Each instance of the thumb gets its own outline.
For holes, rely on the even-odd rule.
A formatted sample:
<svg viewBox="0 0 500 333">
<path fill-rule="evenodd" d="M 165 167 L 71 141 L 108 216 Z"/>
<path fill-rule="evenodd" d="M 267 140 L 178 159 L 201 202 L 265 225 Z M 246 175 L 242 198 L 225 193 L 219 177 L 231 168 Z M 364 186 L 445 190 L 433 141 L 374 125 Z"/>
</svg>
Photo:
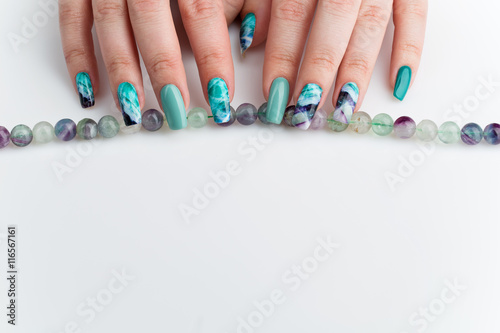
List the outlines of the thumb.
<svg viewBox="0 0 500 333">
<path fill-rule="evenodd" d="M 271 4 L 272 0 L 245 0 L 241 13 L 242 22 L 240 30 L 240 45 L 241 53 L 244 54 L 249 47 L 257 46 L 266 40 L 269 26 L 271 10 Z"/>
</svg>

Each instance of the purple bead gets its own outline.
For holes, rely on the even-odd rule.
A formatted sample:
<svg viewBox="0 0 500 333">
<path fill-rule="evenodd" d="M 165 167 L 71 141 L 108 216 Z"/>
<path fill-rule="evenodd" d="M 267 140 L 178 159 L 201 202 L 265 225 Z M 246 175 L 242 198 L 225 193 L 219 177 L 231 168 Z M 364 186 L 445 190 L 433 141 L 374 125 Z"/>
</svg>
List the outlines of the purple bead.
<svg viewBox="0 0 500 333">
<path fill-rule="evenodd" d="M 399 118 L 394 122 L 394 132 L 397 137 L 402 139 L 406 139 L 410 138 L 415 134 L 416 130 L 416 125 L 415 121 L 411 118 L 406 116 L 403 116 Z"/>
<path fill-rule="evenodd" d="M 61 119 L 61 120 L 57 122 L 54 128 L 55 134 L 60 140 L 65 141 L 69 141 L 73 139 L 76 135 L 77 131 L 76 129 L 76 125 L 74 121 L 70 119 Z"/>
<path fill-rule="evenodd" d="M 258 117 L 260 121 L 264 124 L 269 124 L 271 123 L 267 121 L 266 113 L 267 111 L 267 107 L 268 103 L 266 102 L 262 104 L 258 110 Z"/>
<path fill-rule="evenodd" d="M 295 105 L 290 105 L 292 106 L 288 106 L 285 111 L 283 121 L 287 126 L 294 127 L 292 121 L 293 116 L 295 111 Z"/>
<path fill-rule="evenodd" d="M 5 147 L 9 144 L 10 140 L 10 134 L 8 130 L 5 127 L 1 126 L 0 127 L 0 149 Z"/>
<path fill-rule="evenodd" d="M 490 144 L 495 145 L 496 145 L 500 144 L 500 124 L 494 123 L 491 124 L 485 127 L 484 132 L 484 140 Z"/>
<path fill-rule="evenodd" d="M 142 124 L 143 128 L 147 130 L 152 132 L 157 131 L 162 128 L 162 127 L 164 123 L 164 118 L 163 114 L 159 111 L 155 109 L 150 109 L 146 111 L 145 111 L 142 116 Z"/>
<path fill-rule="evenodd" d="M 474 123 L 469 123 L 465 125 L 464 125 L 461 131 L 461 138 L 464 143 L 468 145 L 476 145 L 480 143 L 483 137 L 483 131 L 480 126 Z"/>
<path fill-rule="evenodd" d="M 231 107 L 230 118 L 230 120 L 228 122 L 224 123 L 215 123 L 218 125 L 222 127 L 227 127 L 231 125 L 235 122 L 236 118 L 236 112 L 233 107 Z"/>
<path fill-rule="evenodd" d="M 322 109 L 318 109 L 320 110 L 317 110 L 312 120 L 310 127 L 310 129 L 315 130 L 321 129 L 324 128 L 327 121 L 327 113 Z"/>
<path fill-rule="evenodd" d="M 253 105 L 249 103 L 244 103 L 237 108 L 236 113 L 236 118 L 240 124 L 245 125 L 250 125 L 254 124 L 258 116 L 258 112 L 257 108 Z"/>
</svg>

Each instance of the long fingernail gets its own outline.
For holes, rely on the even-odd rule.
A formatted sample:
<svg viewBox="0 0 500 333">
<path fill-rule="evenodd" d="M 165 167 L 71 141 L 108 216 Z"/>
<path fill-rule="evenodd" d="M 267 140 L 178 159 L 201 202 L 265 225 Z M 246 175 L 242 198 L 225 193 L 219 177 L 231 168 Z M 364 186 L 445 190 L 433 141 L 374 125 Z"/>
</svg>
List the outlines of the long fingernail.
<svg viewBox="0 0 500 333">
<path fill-rule="evenodd" d="M 88 108 L 94 106 L 95 102 L 94 93 L 90 77 L 87 72 L 81 72 L 76 75 L 76 84 L 79 95 L 80 101 L 82 108 Z"/>
<path fill-rule="evenodd" d="M 161 100 L 163 109 L 170 129 L 175 130 L 179 130 L 185 128 L 187 125 L 187 120 L 185 106 L 183 98 L 181 93 L 177 87 L 172 84 L 170 84 L 163 87 L 161 91 Z"/>
<path fill-rule="evenodd" d="M 412 75 L 412 71 L 410 67 L 408 66 L 404 66 L 399 69 L 393 94 L 398 100 L 403 101 L 408 91 L 411 81 Z"/>
<path fill-rule="evenodd" d="M 226 84 L 224 80 L 220 78 L 214 78 L 209 82 L 208 87 L 208 92 L 209 102 L 215 122 L 218 123 L 225 123 L 230 121 L 230 117 L 231 113 L 230 107 L 229 92 Z"/>
<path fill-rule="evenodd" d="M 336 108 L 333 114 L 333 120 L 341 123 L 348 124 L 350 121 L 357 104 L 359 96 L 359 89 L 356 83 L 352 82 L 349 82 L 342 87 L 338 98 Z"/>
<path fill-rule="evenodd" d="M 272 84 L 270 91 L 266 116 L 268 122 L 276 124 L 281 124 L 284 114 L 289 98 L 289 82 L 284 78 L 280 77 L 275 79 Z"/>
<path fill-rule="evenodd" d="M 251 46 L 253 40 L 255 29 L 256 23 L 256 19 L 255 14 L 252 13 L 248 13 L 243 20 L 241 25 L 240 32 L 240 46 L 241 54 L 243 55 L 247 49 Z"/>
<path fill-rule="evenodd" d="M 130 82 L 124 82 L 119 85 L 117 93 L 119 102 L 124 120 L 125 126 L 130 126 L 142 123 L 142 116 L 141 112 L 137 93 L 135 88 Z"/>
<path fill-rule="evenodd" d="M 296 127 L 304 130 L 308 129 L 311 123 L 312 119 L 321 100 L 323 90 L 319 85 L 315 84 L 307 84 L 303 89 L 297 101 L 296 107 L 294 113 L 292 117 L 292 124 Z"/>
</svg>

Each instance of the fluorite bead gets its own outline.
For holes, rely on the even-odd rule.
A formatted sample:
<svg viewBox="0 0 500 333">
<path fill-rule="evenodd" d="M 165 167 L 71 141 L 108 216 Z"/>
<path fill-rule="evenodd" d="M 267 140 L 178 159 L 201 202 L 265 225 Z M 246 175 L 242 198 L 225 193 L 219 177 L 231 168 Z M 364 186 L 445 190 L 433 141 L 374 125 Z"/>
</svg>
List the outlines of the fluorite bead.
<svg viewBox="0 0 500 333">
<path fill-rule="evenodd" d="M 485 127 L 484 132 L 484 140 L 488 143 L 493 145 L 497 145 L 500 144 L 500 124 L 494 123 L 492 123 Z"/>
<path fill-rule="evenodd" d="M 208 116 L 206 110 L 200 107 L 196 107 L 189 111 L 188 116 L 188 123 L 191 127 L 196 128 L 201 128 L 205 126 L 207 124 L 208 120 Z"/>
<path fill-rule="evenodd" d="M 24 147 L 28 145 L 32 142 L 33 138 L 33 134 L 31 130 L 28 126 L 24 125 L 21 124 L 14 127 L 11 132 L 11 137 L 10 137 L 13 144 L 19 147 Z"/>
<path fill-rule="evenodd" d="M 371 124 L 372 121 L 370 116 L 365 112 L 361 111 L 357 111 L 359 112 L 354 113 L 351 118 L 350 126 L 353 131 L 359 134 L 363 134 L 367 133 L 370 129 L 372 125 Z"/>
<path fill-rule="evenodd" d="M 54 128 L 49 122 L 44 121 L 37 123 L 34 127 L 32 132 L 33 132 L 34 141 L 37 143 L 42 144 L 47 143 L 53 140 L 54 136 Z"/>
<path fill-rule="evenodd" d="M 124 120 L 125 119 L 120 119 L 119 122 L 120 128 L 120 132 L 127 135 L 134 134 L 140 132 L 142 126 L 140 123 L 127 126 Z"/>
<path fill-rule="evenodd" d="M 461 131 L 461 138 L 464 143 L 468 145 L 476 145 L 480 143 L 483 138 L 483 131 L 481 127 L 477 124 L 473 123 L 469 123 L 465 125 L 464 125 Z"/>
<path fill-rule="evenodd" d="M 0 127 L 0 149 L 5 147 L 9 144 L 10 140 L 10 134 L 8 130 L 5 127 L 1 126 Z"/>
<path fill-rule="evenodd" d="M 461 136 L 461 132 L 460 128 L 456 123 L 449 121 L 444 123 L 439 127 L 439 129 L 438 134 L 439 138 L 443 143 L 447 144 L 451 144 L 459 142 Z"/>
<path fill-rule="evenodd" d="M 387 114 L 383 113 L 382 113 L 375 116 L 372 121 L 372 129 L 374 133 L 380 136 L 386 136 L 393 132 L 393 128 L 394 122 L 392 118 L 392 117 Z"/>
<path fill-rule="evenodd" d="M 397 137 L 402 139 L 406 139 L 410 138 L 415 134 L 416 130 L 416 125 L 415 121 L 411 118 L 406 116 L 403 116 L 399 118 L 394 122 L 394 132 Z"/>
<path fill-rule="evenodd" d="M 253 105 L 249 103 L 244 103 L 237 108 L 236 113 L 236 118 L 239 123 L 243 125 L 250 125 L 254 124 L 258 116 L 258 112 L 257 108 Z"/>
<path fill-rule="evenodd" d="M 328 121 L 328 125 L 332 131 L 337 132 L 342 132 L 346 130 L 349 125 L 335 120 L 333 119 L 334 115 L 334 110 L 333 112 L 329 114 L 327 121 Z"/>
<path fill-rule="evenodd" d="M 162 128 L 162 127 L 164 123 L 164 114 L 159 111 L 155 109 L 150 109 L 146 111 L 145 111 L 142 116 L 142 125 L 147 131 L 151 131 L 152 132 L 157 131 Z"/>
<path fill-rule="evenodd" d="M 438 128 L 436 124 L 432 121 L 430 120 L 423 120 L 418 124 L 417 128 L 416 135 L 421 141 L 428 142 L 432 141 L 437 137 L 438 133 Z"/>
<path fill-rule="evenodd" d="M 258 117 L 260 121 L 264 124 L 270 124 L 267 120 L 266 114 L 267 110 L 267 102 L 265 103 L 263 103 L 258 110 Z"/>
<path fill-rule="evenodd" d="M 93 120 L 88 118 L 83 118 L 77 125 L 77 133 L 80 138 L 86 140 L 90 140 L 94 139 L 97 135 L 98 131 L 97 127 L 97 123 Z"/>
<path fill-rule="evenodd" d="M 230 108 L 230 116 L 229 121 L 228 121 L 224 123 L 215 123 L 218 125 L 222 127 L 228 127 L 233 124 L 236 120 L 236 112 L 232 106 Z"/>
<path fill-rule="evenodd" d="M 325 125 L 327 121 L 327 112 L 322 109 L 318 109 L 320 110 L 317 110 L 312 120 L 310 125 L 310 129 L 315 130 L 322 129 Z"/>
<path fill-rule="evenodd" d="M 110 115 L 107 115 L 102 117 L 99 121 L 97 126 L 99 134 L 103 137 L 106 138 L 111 138 L 117 135 L 120 129 L 120 126 L 116 118 Z"/>
<path fill-rule="evenodd" d="M 294 114 L 295 109 L 295 105 L 290 105 L 292 106 L 288 106 L 285 110 L 283 121 L 287 126 L 293 127 L 292 119 Z"/>
<path fill-rule="evenodd" d="M 69 119 L 62 119 L 56 123 L 55 128 L 55 133 L 56 137 L 63 141 L 69 141 L 73 139 L 76 135 L 76 125 L 73 120 Z"/>
</svg>

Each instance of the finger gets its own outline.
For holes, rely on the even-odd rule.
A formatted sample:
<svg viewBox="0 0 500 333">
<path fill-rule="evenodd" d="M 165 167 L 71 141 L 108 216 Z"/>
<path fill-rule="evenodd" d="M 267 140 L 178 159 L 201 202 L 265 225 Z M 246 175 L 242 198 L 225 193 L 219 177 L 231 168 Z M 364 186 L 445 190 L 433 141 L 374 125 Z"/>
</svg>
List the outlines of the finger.
<svg viewBox="0 0 500 333">
<path fill-rule="evenodd" d="M 165 113 L 170 129 L 178 130 L 187 127 L 186 110 L 189 104 L 189 94 L 184 66 L 183 65 L 180 47 L 171 13 L 169 1 L 163 0 L 128 0 L 129 13 L 135 37 L 157 98 Z"/>
<path fill-rule="evenodd" d="M 205 96 L 210 105 L 215 123 L 227 123 L 230 119 L 230 105 L 234 92 L 234 71 L 228 30 L 222 0 L 180 0 L 179 3 L 182 19 L 188 35 L 198 67 L 201 81 L 204 91 Z"/>
<path fill-rule="evenodd" d="M 271 7 L 271 0 L 246 0 L 240 15 L 241 15 L 242 21 L 240 31 L 240 46 L 241 54 L 244 54 L 249 47 L 257 46 L 258 45 L 265 41 L 269 27 Z"/>
<path fill-rule="evenodd" d="M 97 93 L 99 82 L 97 66 L 91 30 L 93 23 L 92 7 L 90 2 L 83 0 L 76 1 L 68 0 L 59 0 L 59 6 L 60 30 L 63 49 L 64 54 L 69 74 L 73 81 L 74 88 L 78 92 L 82 108 L 87 108 L 93 106 L 95 102 L 94 94 Z"/>
<path fill-rule="evenodd" d="M 425 37 L 428 4 L 427 0 L 395 0 L 393 8 L 394 14 L 395 33 L 394 37 L 390 76 L 391 80 L 391 84 L 394 88 L 394 96 L 398 99 L 402 101 L 414 79 L 419 66 Z"/>
<path fill-rule="evenodd" d="M 306 40 L 316 5 L 316 0 L 273 0 L 272 4 L 268 38 L 266 45 L 264 64 L 263 87 L 264 96 L 268 102 L 266 117 L 269 122 L 276 124 L 280 124 L 282 120 L 285 109 L 290 99 L 289 91 L 293 91 Z"/>
<path fill-rule="evenodd" d="M 223 0 L 224 7 L 224 11 L 227 23 L 229 25 L 233 22 L 240 12 L 243 6 L 244 2 L 244 0 Z"/>
<path fill-rule="evenodd" d="M 353 113 L 358 110 L 361 104 L 368 87 L 370 80 L 384 37 L 391 14 L 392 8 L 392 1 L 382 0 L 364 0 L 361 6 L 356 25 L 355 27 L 343 60 L 339 69 L 333 96 L 333 105 L 336 105 L 333 115 L 333 120 L 347 124 L 351 119 Z"/>
<path fill-rule="evenodd" d="M 110 84 L 116 103 L 121 109 L 125 124 L 128 126 L 142 123 L 141 111 L 141 107 L 144 103 L 144 96 L 141 72 L 138 53 L 129 19 L 126 0 L 93 0 L 94 20 L 102 54 L 109 78 Z"/>
</svg>

